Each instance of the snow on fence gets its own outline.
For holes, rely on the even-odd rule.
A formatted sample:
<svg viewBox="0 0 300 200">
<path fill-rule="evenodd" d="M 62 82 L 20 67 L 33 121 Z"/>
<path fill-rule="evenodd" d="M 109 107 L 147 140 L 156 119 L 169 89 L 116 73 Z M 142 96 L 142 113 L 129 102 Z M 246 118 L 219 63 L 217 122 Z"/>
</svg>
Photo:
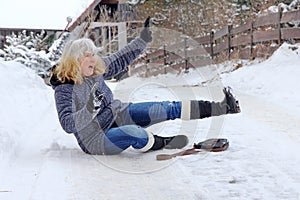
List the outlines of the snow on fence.
<svg viewBox="0 0 300 200">
<path fill-rule="evenodd" d="M 272 13 L 265 16 L 262 16 L 241 26 L 235 27 L 229 25 L 215 32 L 213 31 L 208 35 L 203 37 L 189 38 L 185 38 L 183 41 L 170 46 L 164 46 L 159 49 L 152 50 L 154 51 L 148 50 L 152 53 L 147 53 L 135 62 L 136 68 L 132 69 L 130 73 L 133 74 L 139 74 L 143 76 L 151 76 L 164 73 L 175 70 L 179 71 L 183 70 L 187 70 L 192 67 L 198 67 L 220 62 L 225 60 L 238 58 L 245 59 L 252 59 L 258 57 L 268 57 L 285 41 L 290 41 L 297 42 L 300 38 L 300 27 L 296 24 L 300 22 L 300 10 L 297 11 L 285 12 L 280 11 L 276 13 Z"/>
</svg>

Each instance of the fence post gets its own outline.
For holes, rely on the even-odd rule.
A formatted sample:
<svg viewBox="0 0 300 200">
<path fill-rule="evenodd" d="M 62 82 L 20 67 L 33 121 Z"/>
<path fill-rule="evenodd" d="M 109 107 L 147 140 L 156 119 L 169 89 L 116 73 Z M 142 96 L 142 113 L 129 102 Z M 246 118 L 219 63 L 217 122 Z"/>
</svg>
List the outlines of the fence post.
<svg viewBox="0 0 300 200">
<path fill-rule="evenodd" d="M 163 49 L 164 55 L 163 53 L 164 59 L 164 65 L 167 65 L 166 56 L 167 58 L 166 49 L 166 44 L 164 44 Z"/>
<path fill-rule="evenodd" d="M 167 56 L 166 49 L 166 45 L 165 43 L 163 47 L 164 47 L 163 51 L 164 49 L 164 74 L 168 73 L 167 72 L 167 65 L 166 67 L 167 63 Z"/>
<path fill-rule="evenodd" d="M 278 44 L 279 46 L 282 42 L 281 27 L 281 22 L 283 9 L 279 6 L 279 11 L 278 9 L 279 14 L 278 25 L 277 24 L 278 28 L 278 34 L 279 32 L 278 36 L 279 34 Z"/>
<path fill-rule="evenodd" d="M 210 47 L 211 53 L 210 51 L 211 55 L 212 61 L 214 58 L 214 53 L 213 49 L 214 41 L 214 31 L 211 31 L 210 36 Z"/>
<path fill-rule="evenodd" d="M 6 46 L 7 44 L 7 32 L 8 31 L 4 30 L 4 39 L 3 48 L 5 44 Z"/>
<path fill-rule="evenodd" d="M 148 73 L 149 70 L 148 69 L 148 65 L 149 61 L 147 57 L 148 57 L 147 54 L 148 56 L 147 52 L 145 56 L 145 62 L 146 60 L 145 65 L 146 68 L 145 73 L 145 78 L 149 77 L 148 76 L 149 71 Z"/>
<path fill-rule="evenodd" d="M 187 50 L 187 37 L 185 37 L 184 40 L 184 53 L 185 59 L 184 57 L 185 63 L 185 72 L 189 71 L 188 70 L 188 65 Z"/>
<path fill-rule="evenodd" d="M 231 55 L 230 57 L 231 51 L 231 31 L 233 26 L 232 25 L 228 25 L 228 33 L 227 38 L 228 36 L 228 60 L 230 60 L 230 59 Z"/>
<path fill-rule="evenodd" d="M 252 20 L 249 22 L 251 23 L 250 30 L 250 60 L 253 60 L 254 56 L 253 45 L 254 47 L 254 39 L 253 35 L 254 29 L 254 21 Z"/>
</svg>

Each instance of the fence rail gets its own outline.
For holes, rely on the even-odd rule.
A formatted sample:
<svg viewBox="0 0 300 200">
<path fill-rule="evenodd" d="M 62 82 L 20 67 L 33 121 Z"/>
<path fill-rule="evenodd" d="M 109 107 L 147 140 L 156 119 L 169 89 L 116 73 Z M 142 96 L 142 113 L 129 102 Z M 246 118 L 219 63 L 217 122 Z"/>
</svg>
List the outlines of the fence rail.
<svg viewBox="0 0 300 200">
<path fill-rule="evenodd" d="M 198 67 L 235 58 L 248 59 L 252 59 L 256 57 L 266 57 L 271 55 L 280 45 L 283 41 L 300 40 L 300 27 L 287 25 L 293 22 L 300 22 L 300 10 L 297 11 L 285 12 L 280 11 L 276 13 L 272 13 L 265 16 L 262 16 L 253 21 L 249 21 L 245 24 L 237 27 L 233 27 L 229 25 L 215 32 L 212 31 L 210 34 L 202 37 L 190 38 L 186 38 L 182 41 L 169 46 L 164 46 L 159 49 L 154 50 L 143 57 L 137 60 L 140 66 L 131 70 L 131 74 L 135 74 L 137 73 L 143 76 L 147 76 L 156 75 L 160 73 L 166 73 L 173 70 L 187 70 L 192 67 Z"/>
</svg>

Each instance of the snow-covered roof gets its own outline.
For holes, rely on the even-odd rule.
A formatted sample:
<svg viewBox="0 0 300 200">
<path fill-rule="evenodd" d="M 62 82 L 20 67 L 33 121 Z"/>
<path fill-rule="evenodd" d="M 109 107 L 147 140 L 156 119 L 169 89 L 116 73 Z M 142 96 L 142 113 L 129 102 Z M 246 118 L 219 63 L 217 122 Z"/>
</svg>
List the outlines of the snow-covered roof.
<svg viewBox="0 0 300 200">
<path fill-rule="evenodd" d="M 6 0 L 0 7 L 0 28 L 13 28 L 36 29 L 64 29 L 67 24 L 67 18 L 68 16 L 72 17 L 73 21 L 77 19 L 81 14 L 94 0 L 54 0 L 50 1 L 40 0 L 28 0 L 24 1 L 18 0 Z"/>
</svg>

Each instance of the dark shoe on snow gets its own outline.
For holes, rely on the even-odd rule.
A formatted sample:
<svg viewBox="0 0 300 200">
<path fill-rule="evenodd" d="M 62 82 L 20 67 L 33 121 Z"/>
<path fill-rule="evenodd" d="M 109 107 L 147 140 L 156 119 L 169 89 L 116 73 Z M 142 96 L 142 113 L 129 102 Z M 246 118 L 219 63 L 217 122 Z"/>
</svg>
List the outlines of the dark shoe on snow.
<svg viewBox="0 0 300 200">
<path fill-rule="evenodd" d="M 231 92 L 232 89 L 229 87 L 225 87 L 223 90 L 223 91 L 225 95 L 225 97 L 224 101 L 226 102 L 227 106 L 227 113 L 240 113 L 241 111 L 238 100 L 235 98 Z"/>
<path fill-rule="evenodd" d="M 187 136 L 183 135 L 172 136 L 170 137 L 165 137 L 154 135 L 155 142 L 154 143 L 151 149 L 152 150 L 158 150 L 163 148 L 170 149 L 180 149 L 187 145 L 188 144 L 188 140 Z"/>
<path fill-rule="evenodd" d="M 180 149 L 184 147 L 188 144 L 188 140 L 187 136 L 183 135 L 178 135 L 173 137 L 172 137 L 169 139 L 165 140 L 166 144 L 164 148 L 167 149 Z"/>
</svg>

